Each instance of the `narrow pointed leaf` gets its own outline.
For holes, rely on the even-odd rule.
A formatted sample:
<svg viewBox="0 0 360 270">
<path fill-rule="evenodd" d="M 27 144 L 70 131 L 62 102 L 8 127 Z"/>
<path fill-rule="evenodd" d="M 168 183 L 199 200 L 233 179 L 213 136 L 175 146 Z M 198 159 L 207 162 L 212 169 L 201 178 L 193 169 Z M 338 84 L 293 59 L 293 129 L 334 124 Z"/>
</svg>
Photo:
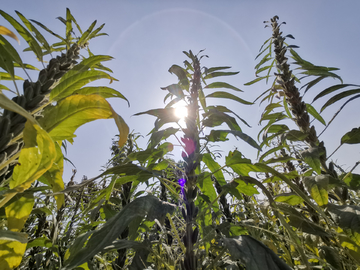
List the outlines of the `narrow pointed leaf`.
<svg viewBox="0 0 360 270">
<path fill-rule="evenodd" d="M 208 74 L 204 77 L 204 79 L 208 79 L 222 76 L 229 76 L 238 74 L 240 72 L 214 72 L 210 73 L 206 73 Z"/>
<path fill-rule="evenodd" d="M 249 102 L 242 99 L 234 95 L 227 92 L 219 91 L 217 92 L 215 92 L 206 96 L 207 97 L 225 98 L 233 100 L 241 103 L 246 105 L 250 105 L 254 103 L 250 102 Z"/>
<path fill-rule="evenodd" d="M 17 198 L 14 202 L 6 206 L 5 210 L 7 221 L 7 226 L 9 230 L 16 232 L 20 232 L 25 224 L 25 223 L 29 216 L 32 211 L 34 203 L 34 199 L 33 195 L 34 194 L 24 193 L 21 197 Z"/>
<path fill-rule="evenodd" d="M 0 35 L 5 35 L 9 36 L 14 39 L 20 44 L 20 42 L 16 35 L 10 30 L 7 28 L 3 26 L 0 26 Z"/>
<path fill-rule="evenodd" d="M 44 25 L 41 23 L 35 20 L 30 19 L 32 20 L 31 21 L 38 25 L 46 31 L 58 38 L 62 40 L 65 46 L 65 44 L 67 44 L 66 40 L 64 38 L 57 34 L 52 31 Z"/>
<path fill-rule="evenodd" d="M 338 101 L 348 96 L 358 94 L 360 93 L 360 88 L 356 89 L 340 92 L 342 93 L 338 94 L 331 98 L 322 106 L 321 111 L 321 113 L 324 109 Z"/>
<path fill-rule="evenodd" d="M 216 82 L 209 84 L 204 87 L 209 89 L 218 88 L 224 88 L 231 89 L 237 91 L 243 92 L 244 91 L 240 89 L 227 83 L 223 82 Z"/>
<path fill-rule="evenodd" d="M 171 204 L 166 203 L 153 196 L 149 195 L 149 196 L 137 198 L 132 202 L 124 207 L 120 212 L 109 220 L 98 230 L 94 231 L 89 239 L 83 247 L 85 241 L 81 244 L 74 248 L 70 247 L 68 259 L 65 261 L 63 270 L 69 270 L 84 263 L 113 243 L 113 241 L 117 239 L 122 232 L 127 228 L 131 221 L 138 217 L 145 218 L 145 217 L 149 220 L 155 220 L 153 219 L 163 220 L 167 213 L 172 213 L 176 208 L 176 206 Z"/>
<path fill-rule="evenodd" d="M 130 104 L 127 98 L 115 89 L 103 86 L 95 86 L 91 87 L 84 87 L 72 93 L 75 95 L 77 94 L 80 95 L 90 95 L 95 94 L 100 96 L 104 98 L 108 98 L 115 97 L 123 99 L 128 102 L 128 106 L 130 106 Z"/>
<path fill-rule="evenodd" d="M 318 94 L 313 100 L 313 102 L 320 98 L 337 90 L 350 86 L 358 86 L 360 85 L 350 84 L 339 84 L 337 85 L 332 86 L 328 88 L 327 88 Z"/>
<path fill-rule="evenodd" d="M 312 105 L 308 104 L 306 104 L 307 112 L 310 114 L 321 123 L 326 126 L 326 122 L 325 121 Z"/>
<path fill-rule="evenodd" d="M 97 22 L 96 19 L 84 33 L 83 33 L 78 42 L 79 45 L 82 46 L 89 40 L 89 37 L 91 33 Z"/>
</svg>

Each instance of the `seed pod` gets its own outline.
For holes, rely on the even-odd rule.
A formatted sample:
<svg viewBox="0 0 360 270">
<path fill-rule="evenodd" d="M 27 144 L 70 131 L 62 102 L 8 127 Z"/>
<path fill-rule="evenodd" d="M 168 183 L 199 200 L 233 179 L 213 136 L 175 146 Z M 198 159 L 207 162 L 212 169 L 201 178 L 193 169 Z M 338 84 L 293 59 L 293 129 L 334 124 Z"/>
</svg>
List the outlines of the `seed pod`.
<svg viewBox="0 0 360 270">
<path fill-rule="evenodd" d="M 29 87 L 30 85 L 31 87 L 31 82 L 30 84 L 29 80 L 25 80 L 23 84 L 23 89 L 25 92 L 25 89 Z"/>
<path fill-rule="evenodd" d="M 32 86 L 31 85 L 27 87 L 24 91 L 24 95 L 26 99 L 26 100 L 30 100 L 32 99 L 34 95 L 34 91 Z"/>
<path fill-rule="evenodd" d="M 49 63 L 48 68 L 47 66 L 48 71 L 52 70 L 53 68 L 56 64 L 60 64 L 58 59 L 56 58 L 52 58 Z"/>
<path fill-rule="evenodd" d="M 21 123 L 11 127 L 10 132 L 14 135 L 12 136 L 17 137 L 23 130 L 25 125 L 25 121 L 24 123 Z"/>
<path fill-rule="evenodd" d="M 0 151 L 1 151 L 6 148 L 7 145 L 13 137 L 13 135 L 14 134 L 10 133 L 6 135 L 1 138 L 0 139 Z"/>
<path fill-rule="evenodd" d="M 65 63 L 59 67 L 59 70 L 68 70 L 72 64 L 71 62 L 69 63 Z"/>
<path fill-rule="evenodd" d="M 2 169 L 0 171 L 0 182 L 2 182 L 1 179 L 4 174 L 8 171 L 9 167 L 9 165 L 7 165 Z"/>
<path fill-rule="evenodd" d="M 198 236 L 199 232 L 198 227 L 196 227 L 192 235 L 192 244 L 194 245 L 197 241 Z"/>
<path fill-rule="evenodd" d="M 189 205 L 192 203 L 193 205 L 193 202 L 190 203 L 190 204 L 188 203 L 184 204 L 186 205 L 187 215 L 187 217 L 190 219 L 192 216 L 191 205 Z"/>
<path fill-rule="evenodd" d="M 0 137 L 2 137 L 8 134 L 10 130 L 10 127 L 11 123 L 10 118 L 5 116 L 6 117 L 1 117 L 0 122 Z"/>
<path fill-rule="evenodd" d="M 185 221 L 187 218 L 185 211 L 185 209 L 184 208 L 180 209 L 182 210 L 182 214 Z"/>
<path fill-rule="evenodd" d="M 0 164 L 4 163 L 7 159 L 7 153 L 5 152 L 3 153 L 1 153 L 0 156 Z M 0 174 L 1 176 L 1 172 Z"/>
<path fill-rule="evenodd" d="M 31 110 L 38 106 L 40 102 L 41 103 L 44 100 L 45 96 L 43 95 L 39 95 L 35 97 L 31 100 L 27 102 L 26 107 L 27 110 Z"/>
<path fill-rule="evenodd" d="M 198 213 L 199 209 L 198 207 L 195 207 L 193 214 L 193 218 L 197 218 L 196 217 Z"/>
<path fill-rule="evenodd" d="M 50 70 L 47 76 L 47 78 L 48 80 L 53 79 L 54 75 L 58 72 L 59 68 L 59 65 L 56 66 L 52 69 Z"/>
<path fill-rule="evenodd" d="M 35 97 L 39 95 L 41 90 L 41 86 L 42 86 L 40 82 L 38 81 L 34 84 L 33 89 L 34 92 L 33 97 Z"/>
<path fill-rule="evenodd" d="M 50 87 L 54 84 L 54 80 L 52 79 L 50 80 L 48 80 L 41 88 L 41 93 L 45 94 L 45 92 L 48 93 Z"/>
<path fill-rule="evenodd" d="M 26 118 L 19 114 L 16 114 L 11 120 L 11 125 L 14 126 L 15 126 L 20 123 L 24 123 L 26 122 Z"/>
<path fill-rule="evenodd" d="M 38 80 L 38 82 L 39 80 L 42 85 L 47 79 L 47 74 L 48 76 L 47 71 L 48 70 L 44 69 L 42 70 L 41 70 L 39 74 Z"/>
<path fill-rule="evenodd" d="M 19 106 L 24 107 L 26 103 L 26 99 L 22 94 L 21 96 L 17 96 L 12 99 L 12 100 L 16 102 Z"/>
<path fill-rule="evenodd" d="M 54 75 L 53 79 L 56 80 L 60 79 L 67 71 L 59 70 L 61 71 L 59 71 Z"/>
<path fill-rule="evenodd" d="M 15 143 L 7 147 L 4 151 L 4 152 L 9 158 L 18 152 L 21 145 L 20 143 L 16 142 Z M 1 164 L 1 160 L 0 162 Z"/>
</svg>

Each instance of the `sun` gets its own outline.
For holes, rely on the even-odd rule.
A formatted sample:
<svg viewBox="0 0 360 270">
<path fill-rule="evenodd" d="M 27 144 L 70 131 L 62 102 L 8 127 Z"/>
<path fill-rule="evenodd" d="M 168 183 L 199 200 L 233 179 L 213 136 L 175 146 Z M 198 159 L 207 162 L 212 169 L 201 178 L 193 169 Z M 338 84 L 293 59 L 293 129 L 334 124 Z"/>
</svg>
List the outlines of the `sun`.
<svg viewBox="0 0 360 270">
<path fill-rule="evenodd" d="M 173 106 L 175 109 L 175 115 L 181 120 L 183 120 L 186 116 L 187 118 L 188 113 L 186 105 L 187 104 L 183 101 L 181 101 L 177 103 Z"/>
</svg>

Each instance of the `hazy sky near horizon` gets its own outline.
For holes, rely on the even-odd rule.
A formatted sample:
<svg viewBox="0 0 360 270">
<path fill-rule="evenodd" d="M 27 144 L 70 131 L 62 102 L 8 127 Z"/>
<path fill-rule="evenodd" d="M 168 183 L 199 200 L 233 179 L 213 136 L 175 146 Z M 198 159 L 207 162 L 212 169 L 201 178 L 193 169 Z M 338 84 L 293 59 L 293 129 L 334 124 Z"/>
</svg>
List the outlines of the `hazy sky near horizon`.
<svg viewBox="0 0 360 270">
<path fill-rule="evenodd" d="M 260 47 L 271 35 L 271 30 L 264 27 L 263 21 L 277 15 L 287 24 L 282 26 L 283 34 L 292 34 L 295 38 L 291 43 L 301 47 L 296 51 L 305 59 L 317 65 L 329 66 L 341 68 L 338 73 L 346 83 L 360 84 L 360 15 L 360 2 L 327 0 L 309 1 L 247 1 L 243 0 L 233 1 L 102 1 L 53 1 L 39 0 L 33 1 L 17 0 L 4 3 L 0 8 L 17 19 L 14 9 L 20 11 L 25 17 L 39 21 L 55 32 L 64 35 L 65 27 L 56 17 L 60 16 L 65 17 L 67 6 L 82 28 L 86 29 L 96 19 L 99 26 L 105 22 L 104 32 L 110 35 L 94 39 L 90 44 L 90 48 L 94 54 L 104 54 L 113 56 L 114 60 L 104 63 L 114 71 L 113 76 L 120 81 L 109 85 L 125 95 L 131 104 L 130 109 L 125 101 L 118 99 L 108 99 L 114 108 L 125 120 L 131 129 L 144 136 L 139 142 L 144 149 L 148 140 L 146 136 L 153 127 L 155 118 L 150 116 L 132 116 L 138 112 L 164 107 L 163 99 L 167 93 L 160 88 L 177 82 L 177 77 L 167 72 L 171 65 L 176 64 L 181 65 L 187 57 L 181 52 L 191 50 L 195 53 L 203 49 L 209 57 L 202 60 L 202 65 L 207 67 L 222 66 L 231 66 L 233 71 L 241 71 L 238 75 L 221 79 L 243 90 L 238 96 L 251 102 L 265 90 L 269 88 L 264 82 L 250 86 L 243 85 L 255 78 L 254 66 L 260 61 L 255 59 Z M 94 178 L 110 157 L 111 140 L 118 133 L 113 120 L 97 120 L 78 129 L 73 146 L 69 144 L 67 157 L 77 166 L 76 182 L 80 181 L 83 175 Z M 360 127 L 360 122 L 358 105 L 360 100 L 355 100 L 347 106 L 320 139 L 325 141 L 329 154 L 339 145 L 341 136 L 354 127 Z M 214 100 L 215 103 L 227 106 L 251 124 L 252 128 L 241 125 L 243 131 L 255 139 L 261 127 L 257 125 L 263 108 L 257 104 L 250 106 L 241 105 L 232 101 Z M 356 145 L 342 147 L 333 158 L 346 169 L 351 168 L 360 158 L 360 147 Z M 218 147 L 225 153 L 237 147 L 245 156 L 254 159 L 258 152 L 241 141 L 233 140 L 225 146 Z M 310 102 L 315 95 L 337 81 L 329 80 L 314 88 L 305 95 L 305 101 Z M 345 101 L 341 101 L 323 112 L 323 117 L 327 122 Z M 36 63 L 35 55 L 25 51 L 21 56 L 24 62 L 32 64 Z M 72 165 L 66 164 L 64 174 L 64 182 L 70 181 Z M 173 152 L 175 161 L 181 159 L 179 146 Z M 324 104 L 326 99 L 312 104 L 317 108 Z M 4 19 L 0 17 L 0 24 L 12 28 Z M 319 134 L 322 129 L 320 123 L 315 123 Z M 56 41 L 46 33 L 41 32 L 51 41 Z M 22 40 L 21 49 L 26 45 Z"/>
</svg>

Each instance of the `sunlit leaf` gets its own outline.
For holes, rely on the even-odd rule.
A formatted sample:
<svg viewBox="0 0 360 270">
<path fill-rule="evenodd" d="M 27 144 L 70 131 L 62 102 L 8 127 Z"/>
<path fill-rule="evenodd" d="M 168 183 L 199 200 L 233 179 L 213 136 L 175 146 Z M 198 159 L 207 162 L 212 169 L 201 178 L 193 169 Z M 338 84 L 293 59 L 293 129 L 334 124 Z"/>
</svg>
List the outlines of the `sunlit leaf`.
<svg viewBox="0 0 360 270">
<path fill-rule="evenodd" d="M 225 178 L 221 170 L 221 166 L 213 159 L 210 153 L 204 153 L 202 157 L 202 161 L 206 164 L 209 169 L 213 174 L 220 185 L 225 185 L 226 183 Z"/>
<path fill-rule="evenodd" d="M 2 270 L 10 270 L 14 269 L 18 266 L 19 266 L 21 262 L 26 249 L 26 243 L 22 243 L 17 241 L 5 240 L 0 239 L 0 265 Z"/>
<path fill-rule="evenodd" d="M 310 148 L 301 152 L 301 155 L 305 162 L 319 174 L 321 173 L 320 165 L 320 156 L 322 153 L 322 151 L 317 147 L 310 147 Z"/>
<path fill-rule="evenodd" d="M 166 87 L 160 88 L 163 90 L 167 90 L 172 94 L 179 98 L 183 98 L 184 96 L 184 94 L 182 88 L 178 85 L 180 84 L 174 84 L 170 85 Z"/>
<path fill-rule="evenodd" d="M 290 221 L 289 224 L 297 229 L 302 232 L 325 237 L 329 237 L 330 236 L 323 228 L 316 224 L 312 222 L 308 219 L 304 217 L 297 214 L 298 215 L 289 215 L 288 217 Z"/>
<path fill-rule="evenodd" d="M 52 166 L 48 171 L 44 173 L 43 177 L 45 177 L 48 182 L 51 186 L 53 192 L 55 193 L 63 190 L 64 188 L 64 182 L 62 177 L 63 173 L 64 165 L 64 159 L 60 146 L 56 143 L 55 142 L 56 154 L 56 158 Z M 64 195 L 62 194 L 58 194 L 60 195 L 55 195 L 55 198 L 57 206 L 57 210 L 59 210 L 63 204 L 64 202 Z"/>
<path fill-rule="evenodd" d="M 16 232 L 20 232 L 25 224 L 25 223 L 29 216 L 32 211 L 34 203 L 34 199 L 33 194 L 25 193 L 20 197 L 16 199 L 13 203 L 9 204 L 5 209 L 7 220 L 7 226 L 9 230 Z"/>
<path fill-rule="evenodd" d="M 210 176 L 209 177 L 209 173 L 204 173 L 198 177 L 197 181 L 197 185 L 202 193 L 210 199 L 210 202 L 214 202 L 211 206 L 215 213 L 219 211 L 219 207 L 218 203 L 216 199 L 217 198 L 217 194 L 215 190 L 213 182 Z"/>
<path fill-rule="evenodd" d="M 14 39 L 20 44 L 20 40 L 17 37 L 12 31 L 7 28 L 3 26 L 0 26 L 0 35 L 6 35 L 12 37 Z"/>
<path fill-rule="evenodd" d="M 118 98 L 124 99 L 128 104 L 129 107 L 130 105 L 130 104 L 126 97 L 116 90 L 115 89 L 103 86 L 95 86 L 91 87 L 84 87 L 72 93 L 75 95 L 75 94 L 82 95 L 87 95 L 96 94 L 105 98 L 117 97 Z"/>
</svg>

